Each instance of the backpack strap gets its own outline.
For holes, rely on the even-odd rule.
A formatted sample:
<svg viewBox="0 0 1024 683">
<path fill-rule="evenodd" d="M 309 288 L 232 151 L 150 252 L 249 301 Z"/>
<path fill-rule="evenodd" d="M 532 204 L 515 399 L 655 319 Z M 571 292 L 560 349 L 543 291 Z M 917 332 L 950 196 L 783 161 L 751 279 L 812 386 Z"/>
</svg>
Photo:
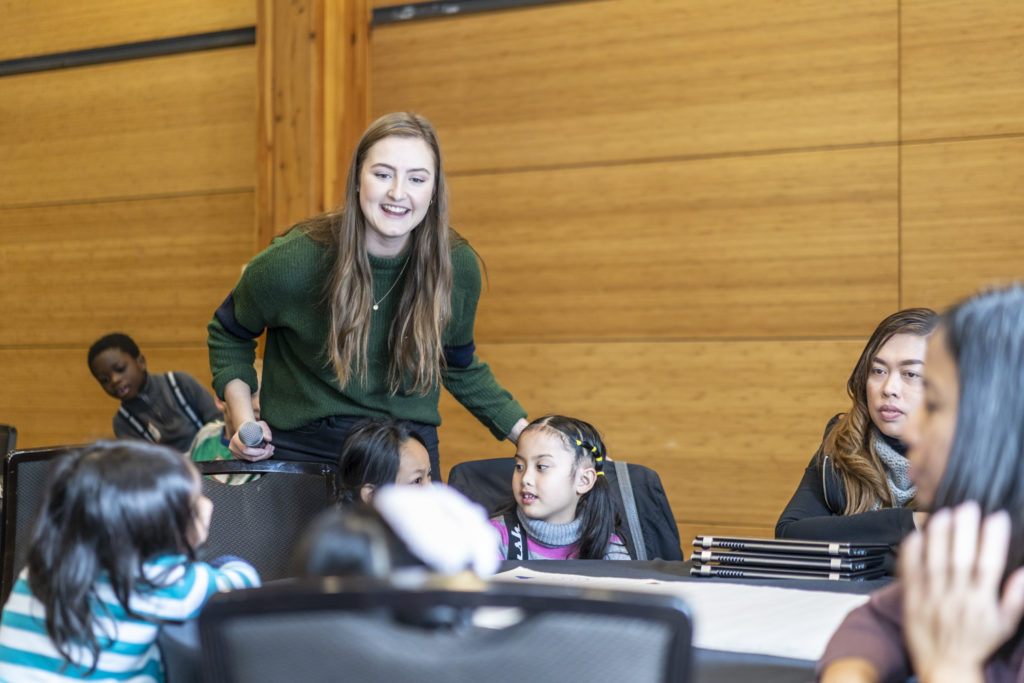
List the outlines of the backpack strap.
<svg viewBox="0 0 1024 683">
<path fill-rule="evenodd" d="M 647 553 L 640 521 L 629 473 L 627 463 L 617 460 L 613 463 L 627 521 L 628 526 L 633 542 L 636 560 L 648 560 Z"/>
<path fill-rule="evenodd" d="M 203 427 L 203 423 L 199 418 L 196 413 L 188 402 L 177 381 L 173 372 L 168 372 L 167 377 L 171 387 L 174 396 L 180 407 L 198 429 Z"/>
<path fill-rule="evenodd" d="M 514 512 L 505 515 L 504 520 L 505 526 L 508 533 L 508 544 L 506 556 L 507 560 L 525 561 L 528 557 L 528 553 L 526 537 L 522 526 Z"/>
<path fill-rule="evenodd" d="M 122 416 L 139 435 L 142 439 L 155 443 L 154 437 L 149 433 L 138 419 L 122 404 L 118 410 L 118 414 Z"/>
</svg>

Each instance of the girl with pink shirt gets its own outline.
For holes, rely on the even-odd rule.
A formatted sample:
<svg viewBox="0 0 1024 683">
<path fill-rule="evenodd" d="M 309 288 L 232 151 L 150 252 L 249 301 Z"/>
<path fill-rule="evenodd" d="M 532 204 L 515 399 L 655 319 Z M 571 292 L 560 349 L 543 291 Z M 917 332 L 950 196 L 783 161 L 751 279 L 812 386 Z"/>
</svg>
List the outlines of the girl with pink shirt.
<svg viewBox="0 0 1024 683">
<path fill-rule="evenodd" d="M 522 431 L 517 446 L 513 479 L 513 499 L 493 516 L 490 523 L 500 532 L 499 551 L 502 558 L 512 560 L 545 559 L 600 559 L 629 560 L 630 555 L 622 539 L 616 534 L 617 520 L 608 483 L 604 477 L 605 447 L 596 429 L 587 422 L 559 415 L 548 415 L 532 422 Z"/>
</svg>

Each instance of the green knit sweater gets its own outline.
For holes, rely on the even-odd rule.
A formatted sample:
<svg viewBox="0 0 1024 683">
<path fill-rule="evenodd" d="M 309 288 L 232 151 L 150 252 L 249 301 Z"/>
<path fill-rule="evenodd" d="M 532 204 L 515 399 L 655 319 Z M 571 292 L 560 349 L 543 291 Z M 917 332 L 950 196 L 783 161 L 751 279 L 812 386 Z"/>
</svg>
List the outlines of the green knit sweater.
<svg viewBox="0 0 1024 683">
<path fill-rule="evenodd" d="M 321 289 L 329 277 L 331 258 L 328 247 L 296 229 L 276 239 L 250 262 L 232 293 L 208 325 L 208 342 L 214 390 L 220 397 L 230 379 L 245 380 L 254 391 L 257 385 L 253 366 L 257 337 L 266 329 L 260 413 L 272 428 L 295 429 L 325 416 L 393 416 L 439 426 L 439 387 L 424 395 L 400 390 L 392 396 L 387 387 L 388 333 L 406 275 L 401 270 L 407 256 L 381 258 L 369 255 L 376 301 L 395 283 L 395 287 L 372 314 L 365 383 L 354 372 L 344 389 L 339 386 L 327 353 L 329 314 Z M 441 379 L 448 391 L 501 440 L 526 412 L 497 382 L 486 364 L 467 352 L 465 367 L 442 366 Z M 469 244 L 459 243 L 452 248 L 453 286 L 451 297 L 452 318 L 442 336 L 445 349 L 471 346 L 475 316 L 481 285 L 479 265 Z"/>
</svg>

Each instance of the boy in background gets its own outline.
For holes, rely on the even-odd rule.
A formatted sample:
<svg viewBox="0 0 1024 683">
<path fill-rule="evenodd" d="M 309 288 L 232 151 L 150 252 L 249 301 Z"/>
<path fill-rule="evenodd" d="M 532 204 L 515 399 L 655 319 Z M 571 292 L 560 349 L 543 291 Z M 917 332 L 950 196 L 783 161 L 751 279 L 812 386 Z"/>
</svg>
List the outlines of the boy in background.
<svg viewBox="0 0 1024 683">
<path fill-rule="evenodd" d="M 172 447 L 184 453 L 203 424 L 221 417 L 211 393 L 203 388 L 196 379 L 184 372 L 149 375 L 145 358 L 134 341 L 124 333 L 113 333 L 100 338 L 88 350 L 88 365 L 93 375 L 107 394 L 122 402 L 113 419 L 113 431 L 117 438 L 138 438 Z"/>
</svg>

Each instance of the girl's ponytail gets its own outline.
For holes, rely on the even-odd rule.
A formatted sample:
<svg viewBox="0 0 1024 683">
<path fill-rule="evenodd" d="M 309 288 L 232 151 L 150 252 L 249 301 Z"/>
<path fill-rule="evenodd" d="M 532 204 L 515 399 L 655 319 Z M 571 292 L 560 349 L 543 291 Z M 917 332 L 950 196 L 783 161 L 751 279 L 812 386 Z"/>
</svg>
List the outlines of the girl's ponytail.
<svg viewBox="0 0 1024 683">
<path fill-rule="evenodd" d="M 616 526 L 616 515 L 608 482 L 604 476 L 598 476 L 593 488 L 582 496 L 577 506 L 577 518 L 581 523 L 581 531 L 579 559 L 603 559 L 606 555 L 611 538 Z"/>
<path fill-rule="evenodd" d="M 44 494 L 39 515 L 35 523 L 26 561 L 29 572 L 29 587 L 45 608 L 47 633 L 57 649 L 70 662 L 73 644 L 83 647 L 91 654 L 94 669 L 97 663 L 100 647 L 93 625 L 91 598 L 95 578 L 101 571 L 96 553 L 84 544 L 76 541 L 68 542 L 66 528 L 81 516 L 81 509 L 72 509 L 73 503 L 67 489 L 69 480 L 81 456 L 62 457 L 54 469 L 51 484 Z"/>
</svg>

